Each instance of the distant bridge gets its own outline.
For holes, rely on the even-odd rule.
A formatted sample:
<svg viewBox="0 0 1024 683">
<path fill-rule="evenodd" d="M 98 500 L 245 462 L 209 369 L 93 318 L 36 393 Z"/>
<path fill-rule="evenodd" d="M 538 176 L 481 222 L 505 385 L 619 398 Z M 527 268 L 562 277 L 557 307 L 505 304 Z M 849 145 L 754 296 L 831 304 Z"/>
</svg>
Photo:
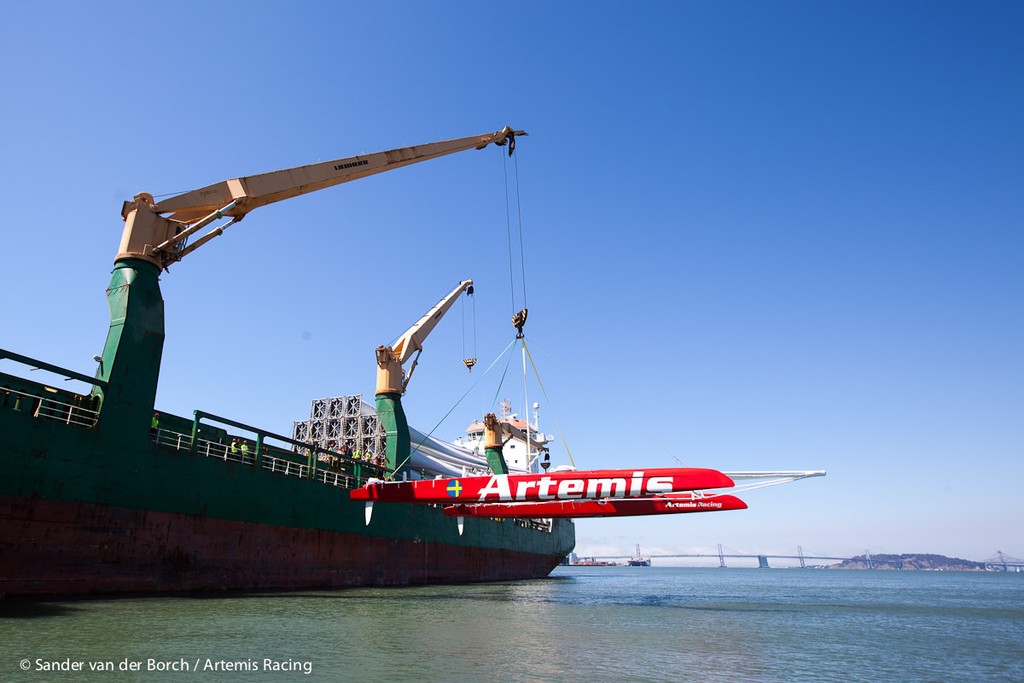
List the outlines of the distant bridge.
<svg viewBox="0 0 1024 683">
<path fill-rule="evenodd" d="M 800 568 L 805 568 L 808 561 L 848 561 L 865 562 L 869 568 L 874 568 L 875 564 L 869 551 L 865 550 L 863 555 L 852 557 L 809 555 L 804 554 L 802 546 L 797 546 L 797 555 L 741 553 L 737 552 L 725 553 L 722 544 L 718 544 L 718 553 L 694 553 L 649 555 L 645 557 L 662 559 L 679 558 L 718 558 L 720 567 L 726 567 L 726 559 L 757 559 L 759 568 L 770 568 L 769 559 L 784 560 L 798 560 Z M 983 561 L 986 570 L 1018 572 L 1024 571 L 1024 560 L 1010 556 L 997 549 L 995 555 Z M 637 546 L 637 554 L 633 556 L 587 556 L 594 560 L 635 559 L 640 558 L 639 546 Z"/>
<path fill-rule="evenodd" d="M 726 567 L 725 558 L 736 559 L 757 559 L 759 568 L 769 568 L 768 559 L 790 559 L 799 560 L 800 568 L 806 568 L 806 560 L 857 561 L 866 561 L 870 569 L 874 566 L 869 551 L 866 550 L 863 556 L 853 557 L 843 557 L 812 555 L 805 555 L 801 546 L 797 546 L 797 555 L 725 553 L 722 544 L 718 544 L 718 554 L 701 553 L 649 555 L 645 557 L 662 559 L 677 558 L 718 558 L 720 567 Z M 637 559 L 639 555 L 639 545 L 636 556 L 586 556 L 596 560 L 625 559 Z"/>
<path fill-rule="evenodd" d="M 985 568 L 990 570 L 1019 572 L 1024 571 L 1024 560 L 1010 556 L 997 549 L 995 555 L 985 560 Z"/>
</svg>

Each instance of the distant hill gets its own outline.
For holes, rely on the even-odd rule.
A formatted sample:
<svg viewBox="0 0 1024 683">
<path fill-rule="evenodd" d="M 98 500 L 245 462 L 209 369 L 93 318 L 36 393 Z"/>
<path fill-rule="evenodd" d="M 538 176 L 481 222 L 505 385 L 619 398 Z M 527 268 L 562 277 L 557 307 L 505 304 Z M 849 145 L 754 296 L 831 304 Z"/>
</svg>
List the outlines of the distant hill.
<svg viewBox="0 0 1024 683">
<path fill-rule="evenodd" d="M 866 569 L 870 568 L 886 570 L 900 570 L 967 571 L 985 571 L 984 563 L 932 554 L 880 554 L 871 556 L 871 563 L 869 567 L 867 558 L 864 554 L 828 567 L 832 569 Z"/>
</svg>

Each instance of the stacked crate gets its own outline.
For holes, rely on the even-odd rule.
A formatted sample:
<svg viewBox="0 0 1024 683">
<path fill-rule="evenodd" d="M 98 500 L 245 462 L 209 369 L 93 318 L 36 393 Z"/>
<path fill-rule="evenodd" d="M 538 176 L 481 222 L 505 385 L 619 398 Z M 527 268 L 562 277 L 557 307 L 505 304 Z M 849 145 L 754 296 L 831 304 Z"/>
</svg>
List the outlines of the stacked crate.
<svg viewBox="0 0 1024 683">
<path fill-rule="evenodd" d="M 361 395 L 352 395 L 312 400 L 309 420 L 293 423 L 293 439 L 334 451 L 347 444 L 353 452 L 358 450 L 368 458 L 385 453 L 385 436 L 375 413 L 364 414 Z"/>
</svg>

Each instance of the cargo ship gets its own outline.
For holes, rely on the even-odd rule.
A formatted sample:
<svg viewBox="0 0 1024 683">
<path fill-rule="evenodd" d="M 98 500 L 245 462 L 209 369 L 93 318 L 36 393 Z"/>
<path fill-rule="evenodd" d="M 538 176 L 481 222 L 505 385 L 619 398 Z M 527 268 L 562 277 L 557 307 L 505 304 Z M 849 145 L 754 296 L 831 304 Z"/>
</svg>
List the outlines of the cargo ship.
<svg viewBox="0 0 1024 683">
<path fill-rule="evenodd" d="M 379 348 L 375 415 L 382 431 L 377 458 L 271 432 L 238 419 L 197 411 L 191 416 L 167 414 L 155 406 L 164 336 L 164 303 L 157 278 L 161 272 L 215 237 L 256 207 L 463 150 L 506 144 L 511 154 L 518 131 L 507 128 L 494 133 L 353 157 L 225 181 L 157 202 L 144 192 L 122 207 L 125 227 L 107 293 L 111 324 L 93 376 L 0 348 L 0 507 L 0 596 L 57 596 L 320 589 L 512 580 L 544 577 L 572 551 L 576 537 L 571 519 L 451 519 L 440 506 L 397 503 L 377 506 L 371 520 L 363 504 L 349 495 L 371 479 L 414 479 L 431 475 L 430 463 L 412 467 L 409 427 L 400 401 L 408 378 L 401 363 L 423 340 L 413 334 L 407 349 Z M 63 382 L 45 383 L 6 372 L 12 365 L 24 370 L 40 369 L 85 387 L 76 393 Z M 196 233 L 219 220 L 227 220 L 198 238 Z"/>
<path fill-rule="evenodd" d="M 636 544 L 635 555 L 627 560 L 627 566 L 636 567 L 651 567 L 651 559 L 648 557 L 644 557 L 641 553 L 639 544 Z"/>
</svg>

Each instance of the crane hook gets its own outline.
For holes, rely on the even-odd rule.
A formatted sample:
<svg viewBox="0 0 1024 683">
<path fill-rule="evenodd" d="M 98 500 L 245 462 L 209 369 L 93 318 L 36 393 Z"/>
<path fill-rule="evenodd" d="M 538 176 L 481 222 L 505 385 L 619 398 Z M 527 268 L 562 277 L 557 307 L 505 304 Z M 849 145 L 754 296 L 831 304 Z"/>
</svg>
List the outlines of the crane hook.
<svg viewBox="0 0 1024 683">
<path fill-rule="evenodd" d="M 512 317 L 512 324 L 517 330 L 517 338 L 521 338 L 524 336 L 523 332 L 523 328 L 527 320 L 528 310 L 525 307 Z"/>
</svg>

